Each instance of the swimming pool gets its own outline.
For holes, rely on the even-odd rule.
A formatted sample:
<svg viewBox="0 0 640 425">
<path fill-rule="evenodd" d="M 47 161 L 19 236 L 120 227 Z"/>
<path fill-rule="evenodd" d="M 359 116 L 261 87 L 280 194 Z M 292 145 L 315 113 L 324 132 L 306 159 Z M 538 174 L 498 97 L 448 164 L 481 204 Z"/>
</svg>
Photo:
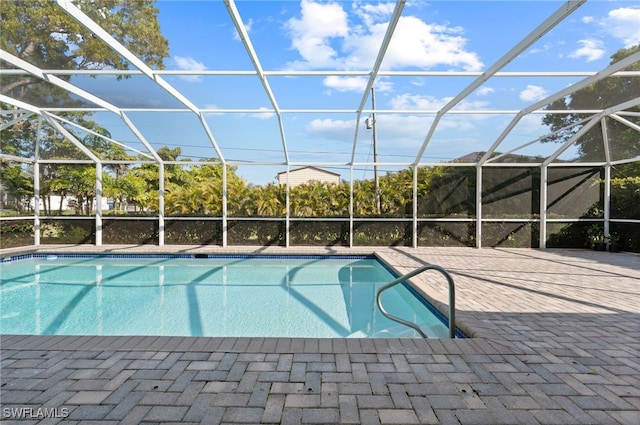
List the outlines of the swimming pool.
<svg viewBox="0 0 640 425">
<path fill-rule="evenodd" d="M 376 289 L 396 277 L 374 257 L 348 256 L 235 256 L 111 255 L 34 255 L 2 262 L 0 273 L 1 308 L 0 333 L 34 335 L 130 335 L 349 338 L 419 337 L 416 332 L 383 316 L 375 304 Z M 449 329 L 442 317 L 407 285 L 398 285 L 383 294 L 383 301 L 389 312 L 420 325 L 430 337 L 447 338 Z"/>
</svg>

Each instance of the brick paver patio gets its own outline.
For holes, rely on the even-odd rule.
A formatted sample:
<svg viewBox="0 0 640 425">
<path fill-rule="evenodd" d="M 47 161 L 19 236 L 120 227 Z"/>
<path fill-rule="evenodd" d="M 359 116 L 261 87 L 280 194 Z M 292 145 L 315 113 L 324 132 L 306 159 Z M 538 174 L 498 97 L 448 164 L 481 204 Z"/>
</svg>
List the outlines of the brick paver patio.
<svg viewBox="0 0 640 425">
<path fill-rule="evenodd" d="M 1 390 L 2 418 L 4 423 L 136 424 L 140 423 L 281 424 L 640 424 L 640 255 L 568 250 L 421 248 L 376 248 L 382 259 L 403 273 L 425 263 L 439 264 L 451 272 L 456 283 L 457 322 L 473 338 L 452 340 L 386 339 L 311 339 L 120 337 L 72 337 L 2 336 Z M 427 273 L 413 279 L 433 302 L 446 311 L 447 290 L 442 278 Z M 295 250 L 306 252 L 342 252 L 338 249 Z M 212 248 L 205 252 L 223 252 Z"/>
</svg>

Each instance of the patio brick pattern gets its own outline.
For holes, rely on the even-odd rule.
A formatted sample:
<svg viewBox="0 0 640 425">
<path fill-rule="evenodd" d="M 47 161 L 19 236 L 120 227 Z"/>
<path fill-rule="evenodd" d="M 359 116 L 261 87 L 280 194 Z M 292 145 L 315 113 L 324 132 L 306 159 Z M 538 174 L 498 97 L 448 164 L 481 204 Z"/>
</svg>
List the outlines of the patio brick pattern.
<svg viewBox="0 0 640 425">
<path fill-rule="evenodd" d="M 473 337 L 465 339 L 318 339 L 252 338 L 3 336 L 0 383 L 3 423 L 127 424 L 149 423 L 272 424 L 640 424 L 640 255 L 623 253 L 613 254 L 579 250 L 388 248 L 376 250 L 384 261 L 403 272 L 429 261 L 447 268 L 456 280 L 458 324 Z M 411 280 L 441 309 L 447 301 L 447 288 L 441 278 L 427 274 Z M 40 408 L 66 409 L 64 418 L 29 417 L 19 421 L 16 412 L 36 414 Z"/>
</svg>

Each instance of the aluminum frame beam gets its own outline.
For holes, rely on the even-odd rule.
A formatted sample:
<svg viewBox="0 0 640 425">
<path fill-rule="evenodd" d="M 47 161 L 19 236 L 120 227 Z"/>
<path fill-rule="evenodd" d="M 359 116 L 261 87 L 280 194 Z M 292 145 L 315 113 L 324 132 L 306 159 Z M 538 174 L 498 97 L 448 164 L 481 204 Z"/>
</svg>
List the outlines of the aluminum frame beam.
<svg viewBox="0 0 640 425">
<path fill-rule="evenodd" d="M 114 51 L 122 56 L 163 89 L 197 115 L 201 117 L 201 111 L 187 98 L 142 61 L 139 59 L 117 40 L 104 30 L 102 27 L 92 20 L 69 0 L 54 0 L 63 10 L 95 35 Z M 212 138 L 210 140 L 221 161 L 226 162 L 216 140 Z M 213 135 L 205 121 L 201 118 L 201 123 L 205 126 L 205 130 L 208 135 Z M 158 152 L 153 151 L 156 157 Z"/>
<path fill-rule="evenodd" d="M 371 90 L 380 71 L 381 66 L 402 13 L 406 0 L 397 0 L 392 16 L 388 25 L 372 69 L 369 75 L 368 81 L 363 93 L 363 96 L 356 112 L 356 123 L 352 149 L 352 157 L 351 161 L 353 162 L 355 158 L 356 148 L 361 116 L 366 102 L 369 97 Z"/>
<path fill-rule="evenodd" d="M 614 119 L 619 122 L 639 132 L 640 132 L 640 125 L 634 123 L 622 117 L 616 113 L 611 114 L 607 117 Z"/>
<path fill-rule="evenodd" d="M 32 112 L 23 113 L 21 115 L 7 122 L 0 124 L 0 131 L 8 128 L 12 126 L 17 123 L 25 120 L 35 114 Z M 15 113 L 19 113 L 21 112 L 17 112 Z"/>
<path fill-rule="evenodd" d="M 79 149 L 89 158 L 96 163 L 100 163 L 102 161 L 92 152 L 80 141 L 69 131 L 60 124 L 55 118 L 55 116 L 47 112 L 43 112 L 42 117 L 57 131 L 66 138 Z"/>
<path fill-rule="evenodd" d="M 4 60 L 24 70 L 30 74 L 64 89 L 65 90 L 85 99 L 110 111 L 116 113 L 119 111 L 115 106 L 94 95 L 67 82 L 53 75 L 46 73 L 39 68 L 9 53 L 4 50 L 0 49 L 0 59 Z"/>
<path fill-rule="evenodd" d="M 583 88 L 593 83 L 610 76 L 616 72 L 629 66 L 640 60 L 640 51 L 626 58 L 609 66 L 603 70 L 590 77 L 588 77 L 575 84 L 568 87 L 533 104 L 519 112 L 505 128 L 501 134 L 491 147 L 479 162 L 481 164 L 487 161 L 490 156 L 508 135 L 518 122 L 526 115 L 568 95 L 574 93 Z M 577 111 L 568 111 L 568 113 L 574 113 Z"/>
<path fill-rule="evenodd" d="M 588 123 L 577 132 L 568 140 L 555 152 L 544 161 L 542 165 L 547 165 L 555 160 L 567 149 L 589 130 L 598 123 L 599 123 L 602 118 L 616 112 L 636 106 L 640 103 L 640 97 L 638 97 L 609 108 L 599 114 L 596 115 L 591 118 Z"/>
<path fill-rule="evenodd" d="M 232 0 L 224 0 L 225 5 L 241 40 L 260 81 L 267 95 L 277 117 L 285 161 L 289 162 L 288 150 L 282 117 L 278 103 L 266 77 L 260 61 L 254 48 L 245 26 L 241 18 L 234 1 Z"/>
<path fill-rule="evenodd" d="M 583 4 L 587 0 L 581 0 L 575 1 L 571 0 L 564 4 L 555 12 L 494 64 L 485 72 L 473 82 L 459 93 L 456 97 L 449 102 L 439 111 L 434 120 L 414 162 L 417 165 L 420 161 L 438 125 L 440 120 L 445 114 L 493 76 L 501 69 L 521 54 L 525 50 L 537 41 L 544 35 L 556 26 Z"/>
<path fill-rule="evenodd" d="M 0 50 L 0 58 L 14 65 L 23 69 L 30 74 L 49 82 L 82 98 L 88 100 L 121 117 L 126 116 L 119 108 L 104 100 L 59 78 L 45 73 L 40 69 L 17 57 L 3 50 Z M 162 161 L 155 151 L 152 146 L 141 139 L 141 141 L 158 162 Z M 70 123 L 69 121 L 56 116 L 46 109 L 42 109 L 40 115 L 49 114 L 49 116 L 65 122 Z M 125 120 L 126 125 L 135 133 L 140 133 L 130 120 Z M 71 124 L 87 132 L 97 134 L 89 129 L 76 124 Z M 119 145 L 124 145 L 118 142 Z"/>
<path fill-rule="evenodd" d="M 372 71 L 366 70 L 263 70 L 264 76 L 278 76 L 282 77 L 293 76 L 369 76 Z M 483 75 L 483 71 L 431 71 L 427 70 L 415 71 L 399 71 L 380 70 L 377 76 L 396 77 L 478 77 Z M 154 74 L 160 76 L 166 75 L 175 76 L 257 76 L 257 71 L 237 70 L 153 70 Z M 492 77 L 586 77 L 595 75 L 597 71 L 501 71 L 495 73 Z M 81 69 L 74 70 L 62 69 L 46 69 L 47 73 L 53 75 L 119 75 L 123 76 L 144 75 L 141 70 L 97 69 L 93 70 Z M 635 77 L 640 76 L 640 71 L 620 71 L 612 76 L 616 77 Z M 0 69 L 0 75 L 24 75 L 25 71 L 18 69 Z"/>
</svg>

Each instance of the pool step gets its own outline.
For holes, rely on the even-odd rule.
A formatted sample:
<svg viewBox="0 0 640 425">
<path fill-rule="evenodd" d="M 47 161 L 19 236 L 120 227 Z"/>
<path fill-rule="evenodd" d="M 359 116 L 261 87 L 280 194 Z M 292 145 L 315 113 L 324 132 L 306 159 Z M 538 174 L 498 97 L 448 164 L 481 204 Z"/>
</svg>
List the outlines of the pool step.
<svg viewBox="0 0 640 425">
<path fill-rule="evenodd" d="M 372 334 L 368 329 L 363 329 L 353 332 L 345 338 L 415 338 L 419 336 L 416 331 L 403 325 L 396 325 L 398 326 L 393 326 L 379 330 Z M 428 326 L 421 326 L 421 328 L 429 337 L 435 337 L 439 334 L 435 330 Z"/>
</svg>

